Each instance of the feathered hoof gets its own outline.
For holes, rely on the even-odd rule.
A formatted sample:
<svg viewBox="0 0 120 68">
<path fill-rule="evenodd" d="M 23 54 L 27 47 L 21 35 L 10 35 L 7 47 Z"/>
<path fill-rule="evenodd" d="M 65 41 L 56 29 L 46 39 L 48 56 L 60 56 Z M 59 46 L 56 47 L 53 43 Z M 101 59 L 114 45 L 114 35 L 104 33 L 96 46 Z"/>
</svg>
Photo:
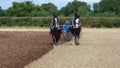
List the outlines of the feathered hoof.
<svg viewBox="0 0 120 68">
<path fill-rule="evenodd" d="M 54 43 L 53 48 L 57 47 Z"/>
<path fill-rule="evenodd" d="M 60 45 L 61 44 L 60 41 L 58 42 L 53 44 L 53 47 L 56 47 Z"/>
<path fill-rule="evenodd" d="M 80 43 L 76 43 L 77 46 L 81 44 Z"/>
</svg>

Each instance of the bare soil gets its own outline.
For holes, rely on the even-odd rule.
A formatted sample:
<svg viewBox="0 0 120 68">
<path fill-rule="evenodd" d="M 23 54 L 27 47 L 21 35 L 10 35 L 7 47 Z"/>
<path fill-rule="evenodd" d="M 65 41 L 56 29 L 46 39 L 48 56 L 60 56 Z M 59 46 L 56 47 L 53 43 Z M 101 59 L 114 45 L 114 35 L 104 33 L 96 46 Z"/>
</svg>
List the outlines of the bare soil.
<svg viewBox="0 0 120 68">
<path fill-rule="evenodd" d="M 44 32 L 38 31 L 22 31 L 22 32 L 18 30 L 19 31 L 9 31 L 9 29 L 6 29 L 6 31 L 2 30 L 1 32 L 0 30 L 0 68 L 22 68 L 26 65 L 33 61 L 34 60 L 36 60 L 45 54 L 52 49 L 53 49 L 52 45 L 51 45 L 52 43 L 51 38 L 48 31 Z"/>
</svg>

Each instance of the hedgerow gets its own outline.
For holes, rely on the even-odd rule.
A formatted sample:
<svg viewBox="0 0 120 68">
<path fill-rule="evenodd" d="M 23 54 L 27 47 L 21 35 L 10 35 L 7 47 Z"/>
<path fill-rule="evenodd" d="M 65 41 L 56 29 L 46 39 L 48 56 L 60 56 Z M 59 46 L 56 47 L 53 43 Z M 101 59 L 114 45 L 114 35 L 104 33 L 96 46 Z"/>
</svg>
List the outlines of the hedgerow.
<svg viewBox="0 0 120 68">
<path fill-rule="evenodd" d="M 52 17 L 1 17 L 0 20 L 0 26 L 5 26 L 9 27 L 16 26 L 21 27 L 26 26 L 41 27 L 49 27 L 52 20 Z M 81 17 L 80 19 L 83 27 L 96 28 L 107 27 L 105 28 L 120 27 L 120 17 Z M 59 17 L 59 20 L 62 26 L 64 24 L 67 19 L 69 21 L 73 18 L 69 17 Z"/>
</svg>

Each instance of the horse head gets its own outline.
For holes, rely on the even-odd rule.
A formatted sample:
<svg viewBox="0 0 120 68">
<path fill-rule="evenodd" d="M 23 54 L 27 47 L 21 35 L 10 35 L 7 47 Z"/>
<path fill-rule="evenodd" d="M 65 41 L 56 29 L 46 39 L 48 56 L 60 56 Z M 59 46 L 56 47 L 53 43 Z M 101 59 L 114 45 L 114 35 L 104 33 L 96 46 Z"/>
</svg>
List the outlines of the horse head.
<svg viewBox="0 0 120 68">
<path fill-rule="evenodd" d="M 74 26 L 73 24 L 74 28 L 79 28 L 80 24 L 81 26 L 80 22 L 80 18 L 79 20 L 80 15 L 76 14 L 74 16 L 73 23 L 74 21 Z"/>
<path fill-rule="evenodd" d="M 59 28 L 59 24 L 58 19 L 56 15 L 53 15 L 53 24 L 54 28 Z"/>
<path fill-rule="evenodd" d="M 56 28 L 58 28 L 59 24 L 58 26 L 58 19 L 57 18 L 53 18 L 53 26 Z"/>
</svg>

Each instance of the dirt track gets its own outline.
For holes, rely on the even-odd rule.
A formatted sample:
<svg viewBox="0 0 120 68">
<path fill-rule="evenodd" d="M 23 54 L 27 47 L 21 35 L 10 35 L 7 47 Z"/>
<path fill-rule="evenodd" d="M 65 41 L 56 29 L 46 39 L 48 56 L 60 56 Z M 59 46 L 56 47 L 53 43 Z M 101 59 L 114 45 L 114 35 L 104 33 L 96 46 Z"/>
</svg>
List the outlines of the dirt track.
<svg viewBox="0 0 120 68">
<path fill-rule="evenodd" d="M 30 64 L 25 66 L 25 68 L 120 68 L 120 29 L 83 29 L 82 34 L 82 36 L 80 40 L 80 45 L 78 46 L 72 46 L 71 42 L 66 43 L 63 45 L 57 47 L 52 50 L 47 54 L 45 55 L 41 58 L 35 61 L 30 63 Z"/>
</svg>

